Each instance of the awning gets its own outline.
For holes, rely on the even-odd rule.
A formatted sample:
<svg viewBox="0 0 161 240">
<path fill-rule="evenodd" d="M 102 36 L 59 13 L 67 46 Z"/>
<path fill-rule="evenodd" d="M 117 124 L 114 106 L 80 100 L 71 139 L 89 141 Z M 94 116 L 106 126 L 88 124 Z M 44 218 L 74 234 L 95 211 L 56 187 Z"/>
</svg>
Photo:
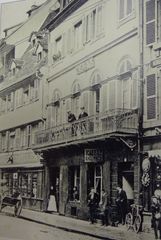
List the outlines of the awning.
<svg viewBox="0 0 161 240">
<path fill-rule="evenodd" d="M 12 164 L 0 165 L 0 169 L 8 168 L 9 169 L 18 168 L 22 168 L 20 169 L 25 168 L 32 168 L 43 167 L 43 164 L 39 163 L 31 163 L 27 164 Z"/>
<path fill-rule="evenodd" d="M 148 151 L 148 156 L 151 157 L 157 157 L 161 158 L 161 149 L 155 149 L 157 150 L 152 150 Z"/>
</svg>

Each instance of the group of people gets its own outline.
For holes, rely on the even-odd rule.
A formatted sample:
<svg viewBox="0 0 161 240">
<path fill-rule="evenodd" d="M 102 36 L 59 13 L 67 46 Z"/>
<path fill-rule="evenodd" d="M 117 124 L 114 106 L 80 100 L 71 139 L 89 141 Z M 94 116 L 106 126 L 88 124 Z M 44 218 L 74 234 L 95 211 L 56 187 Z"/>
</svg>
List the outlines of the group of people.
<svg viewBox="0 0 161 240">
<path fill-rule="evenodd" d="M 73 123 L 77 120 L 75 114 L 70 111 L 66 112 L 68 113 L 68 123 L 72 123 L 72 135 L 77 135 L 76 132 L 78 130 L 78 126 Z M 79 120 L 88 116 L 88 113 L 86 112 L 84 107 L 79 108 L 81 109 L 81 111 L 78 117 L 78 121 Z M 85 122 L 84 121 L 80 123 L 80 129 L 79 129 L 82 135 L 83 132 L 83 129 L 86 128 Z"/>
<path fill-rule="evenodd" d="M 94 188 L 91 188 L 91 190 L 88 196 L 88 197 L 89 217 L 92 224 L 96 221 L 96 212 L 98 208 L 99 210 L 99 214 L 101 219 L 102 225 L 109 225 L 109 220 L 111 213 L 111 208 L 110 204 L 109 197 L 105 191 L 106 190 L 102 189 L 101 197 L 101 201 L 99 201 L 99 197 L 97 193 Z M 125 220 L 127 211 L 127 196 L 125 191 L 119 186 L 117 188 L 117 193 L 116 202 L 118 213 L 118 222 L 124 224 L 125 224 Z"/>
</svg>

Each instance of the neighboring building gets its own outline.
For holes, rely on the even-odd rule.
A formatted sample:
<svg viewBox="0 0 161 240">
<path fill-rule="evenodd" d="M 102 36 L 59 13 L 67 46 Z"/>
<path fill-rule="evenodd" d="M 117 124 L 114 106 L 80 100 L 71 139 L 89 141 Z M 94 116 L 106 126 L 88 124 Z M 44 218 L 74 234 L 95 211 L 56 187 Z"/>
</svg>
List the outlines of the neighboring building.
<svg viewBox="0 0 161 240">
<path fill-rule="evenodd" d="M 23 199 L 23 206 L 34 209 L 42 210 L 44 197 L 45 179 L 44 167 L 41 161 L 41 156 L 33 152 L 32 147 L 34 143 L 35 133 L 37 130 L 42 129 L 45 121 L 44 116 L 43 100 L 44 94 L 44 79 L 46 74 L 45 65 L 47 64 L 48 44 L 48 33 L 45 31 L 38 31 L 45 19 L 51 7 L 54 7 L 54 2 L 49 0 L 38 8 L 32 8 L 29 19 L 5 38 L 1 40 L 0 47 L 0 73 L 1 77 L 0 90 L 0 169 L 1 191 L 7 191 L 8 194 L 13 194 L 17 187 L 20 191 Z"/>
<path fill-rule="evenodd" d="M 144 78 L 145 82 L 144 95 L 144 136 L 143 140 L 144 144 L 144 160 L 142 166 L 142 176 L 144 199 L 144 205 L 147 210 L 151 209 L 150 208 L 150 203 L 151 197 L 154 193 L 155 189 L 161 189 L 161 83 L 161 50 L 161 1 L 151 0 L 145 1 L 144 16 L 144 31 L 145 35 L 143 44 L 144 48 Z M 161 195 L 161 191 L 159 194 Z"/>
<path fill-rule="evenodd" d="M 46 192 L 46 203 L 48 199 L 50 186 L 52 186 L 59 204 L 59 213 L 86 219 L 88 210 L 87 203 L 87 196 L 91 187 L 96 189 L 101 201 L 101 193 L 102 187 L 106 190 L 111 200 L 111 204 L 115 206 L 116 190 L 117 185 L 121 183 L 127 194 L 129 202 L 139 202 L 140 182 L 140 155 L 138 155 L 141 145 L 138 139 L 141 126 L 142 113 L 140 93 L 142 77 L 142 69 L 141 34 L 139 18 L 142 11 L 137 1 L 127 0 L 97 1 L 80 0 L 66 1 L 60 0 L 60 13 L 51 12 L 41 28 L 49 29 L 48 78 L 47 76 L 48 95 L 46 128 L 36 133 L 34 150 L 42 153 L 46 167 L 46 184 L 48 188 Z M 76 121 L 69 123 L 66 116 L 69 110 L 76 116 Z M 88 114 L 85 118 L 78 118 L 83 106 Z M 74 199 L 74 187 L 78 189 L 77 200 Z"/>
</svg>

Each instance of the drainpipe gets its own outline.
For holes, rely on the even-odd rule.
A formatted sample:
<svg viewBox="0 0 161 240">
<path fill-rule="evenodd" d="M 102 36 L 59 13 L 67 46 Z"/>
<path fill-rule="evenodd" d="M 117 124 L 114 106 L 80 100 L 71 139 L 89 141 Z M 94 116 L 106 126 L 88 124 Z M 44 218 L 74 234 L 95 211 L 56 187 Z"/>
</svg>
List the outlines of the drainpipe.
<svg viewBox="0 0 161 240">
<path fill-rule="evenodd" d="M 143 144 L 143 123 L 144 105 L 144 5 L 142 0 L 139 0 L 139 45 L 140 59 L 139 84 L 140 86 L 139 91 L 139 100 L 138 119 L 138 167 L 137 171 L 138 179 L 138 195 L 137 200 L 138 204 L 142 204 L 141 199 L 141 187 L 142 189 L 141 182 L 141 166 L 142 162 Z"/>
</svg>

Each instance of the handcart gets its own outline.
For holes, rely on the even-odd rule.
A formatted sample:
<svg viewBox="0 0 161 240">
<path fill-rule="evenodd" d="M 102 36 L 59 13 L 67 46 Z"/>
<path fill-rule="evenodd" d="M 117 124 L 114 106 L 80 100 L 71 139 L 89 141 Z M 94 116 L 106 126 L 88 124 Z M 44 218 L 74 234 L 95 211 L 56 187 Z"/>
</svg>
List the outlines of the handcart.
<svg viewBox="0 0 161 240">
<path fill-rule="evenodd" d="M 22 207 L 22 199 L 19 192 L 16 192 L 12 195 L 1 195 L 0 200 L 0 210 L 1 212 L 3 208 L 7 206 L 14 207 L 14 215 L 15 217 L 19 217 L 21 213 Z"/>
</svg>

